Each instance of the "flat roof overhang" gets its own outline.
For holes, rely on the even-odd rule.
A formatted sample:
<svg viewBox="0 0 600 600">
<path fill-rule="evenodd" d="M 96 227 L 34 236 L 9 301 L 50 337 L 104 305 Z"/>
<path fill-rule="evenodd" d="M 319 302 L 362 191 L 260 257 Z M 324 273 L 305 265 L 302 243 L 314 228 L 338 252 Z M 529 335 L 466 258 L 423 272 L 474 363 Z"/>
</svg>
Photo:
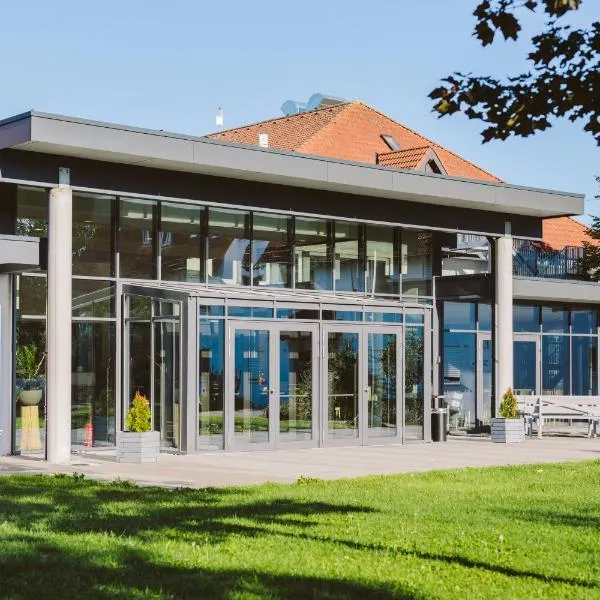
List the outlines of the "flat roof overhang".
<svg viewBox="0 0 600 600">
<path fill-rule="evenodd" d="M 584 195 L 410 171 L 258 147 L 223 142 L 210 139 L 124 126 L 32 111 L 0 121 L 0 149 L 8 148 L 183 172 L 216 176 L 402 200 L 428 204 L 459 207 L 543 218 L 584 214 Z"/>
<path fill-rule="evenodd" d="M 600 304 L 600 285 L 596 282 L 535 278 L 513 277 L 513 294 L 514 300 L 563 303 L 568 304 Z"/>
</svg>

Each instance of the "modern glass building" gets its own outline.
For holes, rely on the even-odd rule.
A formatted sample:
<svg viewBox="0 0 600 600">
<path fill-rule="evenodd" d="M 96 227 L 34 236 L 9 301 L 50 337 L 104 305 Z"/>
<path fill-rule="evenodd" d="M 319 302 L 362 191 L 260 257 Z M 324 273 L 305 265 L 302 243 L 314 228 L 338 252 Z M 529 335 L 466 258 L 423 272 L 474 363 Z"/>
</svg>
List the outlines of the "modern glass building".
<svg viewBox="0 0 600 600">
<path fill-rule="evenodd" d="M 28 113 L 0 122 L 0 328 L 0 453 L 46 451 L 49 461 L 67 462 L 72 448 L 113 445 L 136 390 L 148 397 L 164 451 L 191 452 L 429 441 L 432 399 L 443 393 L 449 400 L 453 427 L 483 427 L 496 410 L 498 396 L 512 383 L 523 393 L 597 394 L 597 288 L 591 284 L 513 277 L 513 240 L 540 239 L 542 218 L 583 212 L 582 196 L 322 158 L 39 113 Z M 485 240 L 485 250 L 477 249 L 468 240 Z"/>
</svg>

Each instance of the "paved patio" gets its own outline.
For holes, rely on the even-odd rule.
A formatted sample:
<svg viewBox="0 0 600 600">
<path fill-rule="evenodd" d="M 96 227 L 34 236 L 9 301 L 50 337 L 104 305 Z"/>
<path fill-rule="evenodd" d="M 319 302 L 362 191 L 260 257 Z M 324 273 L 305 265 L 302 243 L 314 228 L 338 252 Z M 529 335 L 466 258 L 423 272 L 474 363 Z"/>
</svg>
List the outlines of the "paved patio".
<svg viewBox="0 0 600 600">
<path fill-rule="evenodd" d="M 134 465 L 115 462 L 114 450 L 95 450 L 73 454 L 71 466 L 65 467 L 50 465 L 39 458 L 22 456 L 0 457 L 0 474 L 73 472 L 82 473 L 91 478 L 106 480 L 118 478 L 134 481 L 142 485 L 180 486 L 199 487 L 245 485 L 267 482 L 292 482 L 303 476 L 327 479 L 349 478 L 377 474 L 388 474 L 457 468 L 589 460 L 600 460 L 600 439 L 568 437 L 549 437 L 542 439 L 529 439 L 520 444 L 509 445 L 495 444 L 485 438 L 451 438 L 445 443 L 414 444 L 383 446 L 305 449 L 235 453 L 218 453 L 182 456 L 163 454 L 157 464 Z"/>
</svg>

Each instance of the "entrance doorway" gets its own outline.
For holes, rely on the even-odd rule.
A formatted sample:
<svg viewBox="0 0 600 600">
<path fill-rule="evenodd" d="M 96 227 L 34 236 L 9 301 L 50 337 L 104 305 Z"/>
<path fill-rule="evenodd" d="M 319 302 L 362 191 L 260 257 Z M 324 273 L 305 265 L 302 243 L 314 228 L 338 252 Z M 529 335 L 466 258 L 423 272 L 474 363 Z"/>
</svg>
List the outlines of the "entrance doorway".
<svg viewBox="0 0 600 600">
<path fill-rule="evenodd" d="M 324 404 L 321 411 L 324 416 L 323 441 L 325 445 L 356 443 L 361 444 L 372 444 L 383 438 L 402 440 L 403 416 L 402 364 L 403 326 L 369 327 L 346 325 L 327 325 L 323 334 L 325 359 L 322 365 L 324 387 L 323 392 Z"/>
<path fill-rule="evenodd" d="M 227 356 L 228 374 L 225 417 L 227 424 L 227 448 L 232 450 L 316 445 L 318 438 L 318 407 L 316 402 L 318 395 L 318 329 L 316 325 L 307 324 L 256 322 L 232 322 L 228 326 L 229 351 Z"/>
</svg>

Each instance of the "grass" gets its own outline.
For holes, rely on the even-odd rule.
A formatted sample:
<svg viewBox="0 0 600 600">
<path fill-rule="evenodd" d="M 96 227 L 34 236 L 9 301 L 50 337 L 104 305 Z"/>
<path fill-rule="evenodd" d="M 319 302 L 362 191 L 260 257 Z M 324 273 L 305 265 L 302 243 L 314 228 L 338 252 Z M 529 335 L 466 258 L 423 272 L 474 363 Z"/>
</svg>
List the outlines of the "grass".
<svg viewBox="0 0 600 600">
<path fill-rule="evenodd" d="M 38 598 L 160 598 L 243 599 L 274 598 L 331 599 L 528 598 L 600 598 L 600 461 L 570 464 L 461 470 L 331 482 L 302 478 L 295 484 L 206 490 L 139 488 L 125 482 L 103 483 L 70 476 L 9 476 L 0 478 L 0 597 L 13 599 Z"/>
</svg>

